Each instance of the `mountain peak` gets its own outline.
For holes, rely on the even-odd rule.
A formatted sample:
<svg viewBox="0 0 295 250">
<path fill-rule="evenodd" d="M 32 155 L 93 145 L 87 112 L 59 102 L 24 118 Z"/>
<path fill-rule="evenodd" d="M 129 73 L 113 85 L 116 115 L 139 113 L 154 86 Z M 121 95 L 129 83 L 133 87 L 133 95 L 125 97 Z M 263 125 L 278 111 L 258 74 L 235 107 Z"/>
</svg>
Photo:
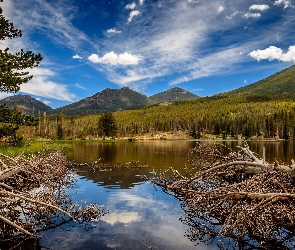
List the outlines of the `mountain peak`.
<svg viewBox="0 0 295 250">
<path fill-rule="evenodd" d="M 131 89 L 127 87 L 124 87 L 120 89 L 112 89 L 108 88 L 103 90 L 104 91 L 99 92 L 92 96 L 81 100 L 75 103 L 56 109 L 54 113 L 58 112 L 62 112 L 68 115 L 96 114 L 98 113 L 113 112 L 120 110 L 131 109 L 137 109 L 142 108 L 148 106 L 152 103 L 150 99 L 146 96 Z"/>
<path fill-rule="evenodd" d="M 197 99 L 200 97 L 198 96 L 193 94 L 184 89 L 178 87 L 174 87 L 174 88 L 168 90 L 154 95 L 150 97 L 150 99 L 156 102 L 175 101 L 184 101 Z"/>
<path fill-rule="evenodd" d="M 29 95 L 17 94 L 19 95 L 15 95 L 7 97 L 1 100 L 0 99 L 0 104 L 6 104 L 9 108 L 13 108 L 16 103 L 18 105 L 18 109 L 23 113 L 37 116 L 39 111 L 42 112 L 47 112 L 51 110 L 52 110 L 52 108 L 34 98 Z"/>
</svg>

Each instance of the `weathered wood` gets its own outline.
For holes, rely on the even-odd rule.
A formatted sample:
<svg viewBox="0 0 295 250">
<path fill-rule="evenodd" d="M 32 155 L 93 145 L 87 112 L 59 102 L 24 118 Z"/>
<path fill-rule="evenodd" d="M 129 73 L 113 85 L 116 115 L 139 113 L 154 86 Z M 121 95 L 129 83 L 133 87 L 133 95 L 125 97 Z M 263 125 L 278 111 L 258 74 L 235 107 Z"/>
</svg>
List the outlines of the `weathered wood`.
<svg viewBox="0 0 295 250">
<path fill-rule="evenodd" d="M 246 197 L 255 200 L 260 201 L 267 198 L 281 197 L 282 198 L 295 198 L 295 194 L 291 193 L 258 193 L 244 192 L 240 192 L 236 191 L 238 192 L 230 192 L 222 194 L 213 194 L 212 193 L 211 198 L 220 198 L 231 197 L 237 200 L 239 199 L 246 198 Z"/>
<path fill-rule="evenodd" d="M 74 220 L 74 217 L 72 215 L 56 206 L 43 202 L 33 199 L 26 197 L 23 195 L 17 194 L 12 192 L 4 191 L 0 191 L 0 195 L 9 195 L 17 197 L 23 200 L 29 201 L 30 202 L 35 203 L 48 207 L 50 207 L 66 215 L 70 218 Z"/>
<path fill-rule="evenodd" d="M 216 170 L 224 168 L 231 166 L 237 165 L 252 166 L 260 167 L 261 168 L 266 169 L 268 165 L 267 165 L 260 163 L 255 162 L 239 161 L 236 161 L 227 163 L 219 165 L 218 165 L 200 173 L 199 173 L 188 181 L 187 182 L 189 183 L 200 178 L 205 175 Z"/>
<path fill-rule="evenodd" d="M 30 236 L 32 236 L 34 235 L 23 228 L 17 225 L 11 221 L 4 217 L 0 215 L 0 220 L 1 220 L 7 224 L 26 234 Z"/>
<path fill-rule="evenodd" d="M 8 156 L 4 154 L 0 153 L 0 156 L 8 159 L 16 163 L 17 163 L 17 161 L 11 157 Z"/>
<path fill-rule="evenodd" d="M 0 181 L 2 181 L 8 178 L 9 178 L 15 174 L 21 171 L 23 167 L 24 166 L 17 166 L 19 167 L 9 168 L 8 168 L 2 171 L 0 171 Z"/>
</svg>

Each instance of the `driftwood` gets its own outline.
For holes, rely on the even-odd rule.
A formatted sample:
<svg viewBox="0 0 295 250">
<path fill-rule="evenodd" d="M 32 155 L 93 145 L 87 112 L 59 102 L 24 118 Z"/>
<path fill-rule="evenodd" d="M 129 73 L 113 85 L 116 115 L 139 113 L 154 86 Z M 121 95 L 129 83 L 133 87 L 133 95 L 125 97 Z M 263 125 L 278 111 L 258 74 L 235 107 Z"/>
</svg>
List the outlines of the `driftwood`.
<svg viewBox="0 0 295 250">
<path fill-rule="evenodd" d="M 279 246 L 280 248 L 295 249 L 295 190 L 294 161 L 289 165 L 276 161 L 272 164 L 265 162 L 265 155 L 261 158 L 250 150 L 246 142 L 244 147 L 239 147 L 234 151 L 222 145 L 217 144 L 212 147 L 200 144 L 191 151 L 189 161 L 194 167 L 182 175 L 176 170 L 170 169 L 153 178 L 153 182 L 182 201 L 182 207 L 185 213 L 181 220 L 190 227 L 186 236 L 192 240 L 201 241 L 210 241 L 216 237 L 231 237 L 238 241 L 250 239 L 262 247 L 268 244 Z"/>
<path fill-rule="evenodd" d="M 60 151 L 54 151 L 48 152 L 44 151 L 38 154 L 25 158 L 21 156 L 13 158 L 0 154 L 2 168 L 0 172 L 0 242 L 8 237 L 24 234 L 30 236 L 41 230 L 45 230 L 55 225 L 60 218 L 63 222 L 74 220 L 82 223 L 97 219 L 105 213 L 104 209 L 96 205 L 90 205 L 83 208 L 72 202 L 70 197 L 65 192 L 67 187 L 74 184 L 75 180 L 74 175 L 69 172 L 67 167 L 68 162 L 64 154 Z"/>
</svg>

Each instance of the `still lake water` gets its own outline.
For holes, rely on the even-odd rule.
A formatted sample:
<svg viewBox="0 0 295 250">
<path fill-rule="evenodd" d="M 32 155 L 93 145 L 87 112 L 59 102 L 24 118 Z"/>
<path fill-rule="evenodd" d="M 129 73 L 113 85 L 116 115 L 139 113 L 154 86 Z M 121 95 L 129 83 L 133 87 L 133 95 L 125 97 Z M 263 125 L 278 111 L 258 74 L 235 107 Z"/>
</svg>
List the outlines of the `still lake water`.
<svg viewBox="0 0 295 250">
<path fill-rule="evenodd" d="M 146 142 L 106 143 L 84 142 L 73 142 L 74 150 L 69 155 L 70 160 L 79 163 L 92 163 L 98 160 L 103 163 L 112 163 L 121 164 L 137 160 L 141 165 L 147 165 L 147 168 L 131 169 L 120 169 L 96 171 L 86 167 L 78 167 L 74 170 L 78 180 L 76 187 L 69 189 L 68 193 L 72 196 L 74 201 L 84 204 L 94 203 L 104 206 L 109 212 L 98 221 L 92 223 L 93 228 L 85 228 L 72 222 L 50 231 L 42 233 L 32 242 L 24 245 L 31 244 L 37 249 L 146 249 L 150 246 L 154 249 L 245 249 L 228 240 L 230 245 L 225 246 L 223 241 L 217 238 L 213 239 L 196 239 L 190 240 L 191 229 L 179 220 L 183 213 L 179 201 L 161 190 L 142 180 L 142 176 L 151 176 L 153 170 L 165 169 L 172 167 L 180 170 L 184 168 L 187 163 L 188 151 L 197 144 L 193 141 L 150 141 Z M 271 163 L 276 159 L 289 163 L 295 156 L 293 142 L 249 142 L 250 149 L 262 156 L 263 147 L 266 147 L 266 160 Z M 238 145 L 243 147 L 243 141 L 219 141 L 229 147 L 234 148 Z M 207 143 L 217 143 L 212 141 Z"/>
</svg>

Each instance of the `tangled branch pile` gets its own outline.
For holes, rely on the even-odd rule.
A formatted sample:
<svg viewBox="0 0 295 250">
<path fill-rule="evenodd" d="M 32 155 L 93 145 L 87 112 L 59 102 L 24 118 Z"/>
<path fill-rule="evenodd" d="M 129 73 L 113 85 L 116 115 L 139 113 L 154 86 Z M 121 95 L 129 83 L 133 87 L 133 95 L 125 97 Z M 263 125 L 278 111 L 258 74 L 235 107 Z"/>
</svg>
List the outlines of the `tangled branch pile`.
<svg viewBox="0 0 295 250">
<path fill-rule="evenodd" d="M 244 147 L 237 147 L 237 151 L 233 151 L 225 146 L 217 144 L 212 147 L 200 144 L 190 152 L 190 156 L 195 157 L 189 161 L 197 167 L 188 171 L 185 175 L 181 175 L 178 171 L 171 169 L 160 174 L 153 182 L 171 193 L 182 201 L 182 206 L 186 216 L 183 221 L 191 227 L 188 237 L 194 240 L 203 240 L 207 237 L 226 236 L 239 240 L 251 239 L 262 245 L 275 244 L 286 247 L 295 248 L 295 167 L 294 162 L 289 166 L 276 160 L 273 164 L 269 164 L 252 152 L 246 143 Z"/>
<path fill-rule="evenodd" d="M 79 222 L 88 222 L 92 220 L 97 219 L 106 212 L 96 205 L 91 205 L 83 208 L 72 202 L 71 197 L 66 194 L 66 188 L 75 183 L 74 175 L 70 173 L 66 167 L 68 163 L 64 154 L 60 151 L 47 152 L 45 151 L 38 154 L 25 158 L 21 155 L 13 159 L 0 153 L 0 165 L 1 169 L 0 174 L 0 240 L 9 237 L 25 234 L 30 236 L 39 231 L 56 226 L 70 220 L 75 220 Z"/>
</svg>

